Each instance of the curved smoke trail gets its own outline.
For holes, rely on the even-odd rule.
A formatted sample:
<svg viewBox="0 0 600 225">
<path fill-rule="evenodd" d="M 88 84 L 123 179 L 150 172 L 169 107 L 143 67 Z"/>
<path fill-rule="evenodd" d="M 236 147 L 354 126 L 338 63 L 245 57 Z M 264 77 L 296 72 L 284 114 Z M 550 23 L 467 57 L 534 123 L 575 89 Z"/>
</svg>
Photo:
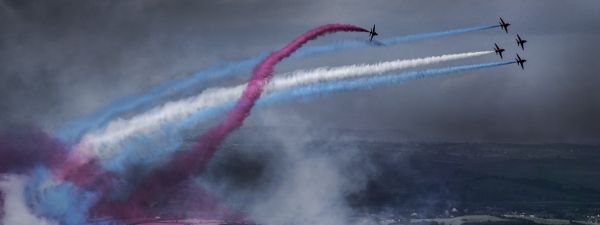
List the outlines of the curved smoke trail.
<svg viewBox="0 0 600 225">
<path fill-rule="evenodd" d="M 231 117 L 209 132 L 201 142 L 205 147 L 192 151 L 192 157 L 180 157 L 167 166 L 165 171 L 154 172 L 141 184 L 144 188 L 137 191 L 130 197 L 128 202 L 113 202 L 111 195 L 107 195 L 113 183 L 110 178 L 111 174 L 99 170 L 94 163 L 79 163 L 77 151 L 69 155 L 63 165 L 50 171 L 42 169 L 27 192 L 28 200 L 36 212 L 53 219 L 69 224 L 81 224 L 91 206 L 88 202 L 94 202 L 94 212 L 100 215 L 108 215 L 118 218 L 126 218 L 132 216 L 142 216 L 147 212 L 143 209 L 153 199 L 160 194 L 162 190 L 175 186 L 186 178 L 186 173 L 194 173 L 203 168 L 209 158 L 200 157 L 198 164 L 193 156 L 211 154 L 215 151 L 221 140 L 243 122 L 243 117 L 248 114 L 253 104 L 260 95 L 263 87 L 270 78 L 274 65 L 288 56 L 299 48 L 305 43 L 319 36 L 335 32 L 368 32 L 364 29 L 349 25 L 339 25 L 333 24 L 319 27 L 301 36 L 284 48 L 271 54 L 255 69 L 253 77 L 238 106 L 232 110 Z M 69 205 L 66 207 L 51 207 L 51 203 L 57 200 L 61 200 Z M 78 206 L 73 201 L 87 202 L 75 210 L 70 206 Z M 78 190 L 71 184 L 84 185 L 85 189 Z M 91 188 L 95 192 L 89 192 L 86 188 Z M 52 182 L 52 176 L 59 179 Z M 151 186 L 142 185 L 150 184 Z"/>
<path fill-rule="evenodd" d="M 381 86 L 387 86 L 401 84 L 408 81 L 430 78 L 441 77 L 483 69 L 507 65 L 516 63 L 512 61 L 510 62 L 498 62 L 457 66 L 443 68 L 431 69 L 420 71 L 411 71 L 398 74 L 393 74 L 371 77 L 366 77 L 349 80 L 344 80 L 314 85 L 310 85 L 292 89 L 276 92 L 266 95 L 257 102 L 257 105 L 261 106 L 289 100 L 297 98 L 308 98 L 325 94 L 340 92 L 368 89 Z M 183 121 L 179 122 L 176 126 L 182 128 L 190 126 L 206 120 L 208 118 L 217 115 L 232 107 L 231 102 L 204 112 L 199 112 L 193 116 Z"/>
<path fill-rule="evenodd" d="M 232 88 L 211 88 L 194 97 L 167 103 L 163 106 L 134 117 L 128 120 L 118 120 L 107 125 L 106 129 L 84 136 L 83 143 L 96 152 L 95 154 L 104 159 L 108 158 L 122 148 L 122 143 L 135 136 L 142 136 L 158 130 L 164 125 L 184 118 L 204 109 L 231 101 L 240 97 L 245 85 L 240 85 Z M 494 51 L 480 51 L 445 55 L 405 60 L 398 60 L 369 64 L 363 64 L 335 67 L 326 67 L 309 70 L 301 70 L 275 77 L 266 87 L 265 92 L 269 93 L 300 86 L 342 79 L 347 79 L 359 76 L 383 74 L 390 71 L 410 68 L 448 61 L 470 58 L 490 54 Z"/>
<path fill-rule="evenodd" d="M 114 102 L 98 112 L 68 124 L 67 126 L 57 132 L 57 137 L 65 142 L 70 143 L 78 140 L 88 130 L 97 128 L 112 120 L 122 113 L 143 107 L 149 107 L 156 104 L 159 100 L 185 89 L 196 86 L 200 83 L 209 79 L 228 76 L 250 68 L 254 66 L 267 57 L 268 53 L 263 53 L 258 56 L 244 60 L 224 64 L 211 67 L 198 72 L 187 78 L 168 82 L 157 87 L 144 94 L 137 96 L 126 97 Z M 349 49 L 354 49 L 370 47 L 397 45 L 402 43 L 462 34 L 466 33 L 486 30 L 498 27 L 496 24 L 489 26 L 481 26 L 421 34 L 404 36 L 397 37 L 380 41 L 381 45 L 373 45 L 373 43 L 365 41 L 351 41 L 341 42 L 323 46 L 305 48 L 298 51 L 292 58 L 300 58 L 332 52 Z"/>
<path fill-rule="evenodd" d="M 262 93 L 265 85 L 269 82 L 273 72 L 274 66 L 289 56 L 309 41 L 326 34 L 338 32 L 369 32 L 362 28 L 351 25 L 339 24 L 330 24 L 318 27 L 302 35 L 283 48 L 274 52 L 254 68 L 253 74 L 241 97 L 227 114 L 226 118 L 219 124 L 211 128 L 204 134 L 199 139 L 194 147 L 188 151 L 184 151 L 177 155 L 162 168 L 151 172 L 145 179 L 137 190 L 132 193 L 127 202 L 102 202 L 98 205 L 98 209 L 118 218 L 136 216 L 140 207 L 144 207 L 149 203 L 149 199 L 154 199 L 169 188 L 178 184 L 205 169 L 206 164 L 210 160 L 220 144 L 230 133 L 241 126 Z"/>
</svg>

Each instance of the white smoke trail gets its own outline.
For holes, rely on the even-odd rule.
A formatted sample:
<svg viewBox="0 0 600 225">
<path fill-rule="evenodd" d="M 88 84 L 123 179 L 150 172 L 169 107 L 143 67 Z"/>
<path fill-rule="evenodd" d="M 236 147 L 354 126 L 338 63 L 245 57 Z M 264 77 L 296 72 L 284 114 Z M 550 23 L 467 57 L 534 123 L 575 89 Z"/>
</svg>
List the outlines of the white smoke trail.
<svg viewBox="0 0 600 225">
<path fill-rule="evenodd" d="M 105 128 L 85 135 L 79 145 L 84 147 L 74 149 L 85 149 L 95 151 L 95 155 L 103 159 L 108 158 L 121 148 L 121 143 L 131 137 L 148 134 L 158 130 L 164 125 L 187 117 L 201 110 L 228 102 L 237 99 L 245 88 L 245 84 L 233 87 L 208 89 L 200 94 L 195 96 L 167 103 L 144 113 L 128 119 L 118 119 L 109 123 Z M 417 67 L 448 61 L 481 56 L 493 53 L 493 51 L 480 51 L 476 52 L 461 53 L 405 60 L 398 60 L 369 64 L 363 64 L 334 67 L 325 67 L 308 70 L 304 70 L 278 75 L 266 87 L 265 94 L 301 86 L 314 84 L 337 80 L 354 78 L 362 76 L 383 74 L 391 71 Z"/>
<path fill-rule="evenodd" d="M 0 194 L 3 194 L 4 198 L 4 217 L 0 219 L 0 224 L 13 225 L 53 225 L 57 223 L 34 215 L 25 202 L 24 191 L 26 183 L 29 178 L 25 176 L 13 175 L 8 175 L 6 176 L 0 176 Z"/>
</svg>

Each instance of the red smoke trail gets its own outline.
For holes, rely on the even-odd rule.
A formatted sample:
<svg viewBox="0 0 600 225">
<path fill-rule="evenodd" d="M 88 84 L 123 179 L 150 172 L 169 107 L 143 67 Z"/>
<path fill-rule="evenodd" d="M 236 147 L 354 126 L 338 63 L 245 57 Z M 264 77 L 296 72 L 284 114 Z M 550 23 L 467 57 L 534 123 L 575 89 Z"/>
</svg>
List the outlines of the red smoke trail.
<svg viewBox="0 0 600 225">
<path fill-rule="evenodd" d="M 80 159 L 84 158 L 79 155 L 79 151 L 72 150 L 69 155 L 65 158 L 64 162 L 56 167 L 51 168 L 55 180 L 61 182 L 68 181 L 76 185 L 81 188 L 88 190 L 92 189 L 96 191 L 105 190 L 111 185 L 110 180 L 116 177 L 112 173 L 105 171 L 99 164 L 99 159 L 95 159 L 85 161 Z M 82 148 L 82 146 L 78 146 L 78 148 Z"/>
<path fill-rule="evenodd" d="M 57 166 L 63 161 L 67 154 L 66 147 L 60 142 L 50 137 L 42 131 L 36 128 L 22 128 L 18 131 L 4 132 L 0 132 L 0 174 L 7 173 L 21 173 L 26 172 L 36 166 Z"/>
<path fill-rule="evenodd" d="M 175 186 L 201 172 L 204 170 L 220 144 L 231 132 L 242 126 L 245 119 L 249 114 L 255 103 L 261 95 L 265 86 L 269 81 L 272 76 L 274 66 L 282 60 L 289 56 L 307 42 L 325 34 L 339 32 L 368 32 L 367 30 L 353 25 L 335 24 L 331 24 L 318 27 L 302 35 L 283 48 L 273 53 L 254 68 L 253 74 L 242 95 L 232 110 L 228 112 L 227 116 L 224 121 L 208 130 L 205 134 L 201 136 L 193 148 L 187 151 L 184 151 L 177 155 L 162 169 L 154 171 L 140 184 L 135 192 L 130 195 L 128 202 L 102 202 L 96 206 L 101 209 L 109 209 L 119 212 L 118 218 L 144 216 L 137 214 L 141 211 L 139 209 L 152 204 L 152 200 L 164 193 L 171 187 Z"/>
</svg>

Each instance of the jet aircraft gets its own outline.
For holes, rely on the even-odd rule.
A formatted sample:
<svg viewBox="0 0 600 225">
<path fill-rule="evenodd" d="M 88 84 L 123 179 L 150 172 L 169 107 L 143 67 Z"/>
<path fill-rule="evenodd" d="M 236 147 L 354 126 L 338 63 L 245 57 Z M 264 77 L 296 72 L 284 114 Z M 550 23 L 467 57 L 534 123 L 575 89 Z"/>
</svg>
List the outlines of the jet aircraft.
<svg viewBox="0 0 600 225">
<path fill-rule="evenodd" d="M 525 43 L 528 41 L 523 39 L 517 34 L 517 40 L 516 38 L 517 45 L 521 47 L 522 49 L 523 51 L 524 49 L 524 43 Z"/>
<path fill-rule="evenodd" d="M 526 61 L 523 57 L 522 59 L 517 53 L 517 58 L 515 58 L 515 62 L 519 65 L 520 65 L 523 70 L 524 70 L 524 64 L 527 60 Z"/>
<path fill-rule="evenodd" d="M 502 60 L 503 56 L 502 53 L 506 50 L 502 48 L 500 48 L 495 42 L 494 46 L 495 44 L 494 52 L 495 50 L 496 55 L 499 55 Z"/>
<path fill-rule="evenodd" d="M 377 36 L 378 34 L 375 30 L 375 23 L 370 31 L 369 30 L 370 41 L 372 41 L 374 36 Z"/>
<path fill-rule="evenodd" d="M 499 22 L 501 29 L 505 31 L 507 34 L 508 32 L 508 26 L 512 25 L 510 23 L 506 23 L 500 16 L 500 22 Z"/>
</svg>

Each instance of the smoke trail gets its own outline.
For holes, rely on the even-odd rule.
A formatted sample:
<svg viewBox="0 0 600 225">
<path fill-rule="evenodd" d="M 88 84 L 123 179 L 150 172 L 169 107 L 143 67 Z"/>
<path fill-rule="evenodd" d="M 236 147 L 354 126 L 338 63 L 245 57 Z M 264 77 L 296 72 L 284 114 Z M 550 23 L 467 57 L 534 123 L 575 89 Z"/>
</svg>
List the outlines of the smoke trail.
<svg viewBox="0 0 600 225">
<path fill-rule="evenodd" d="M 422 71 L 414 71 L 393 75 L 388 75 L 333 82 L 293 89 L 288 89 L 267 95 L 258 101 L 258 105 L 264 105 L 299 97 L 309 97 L 322 94 L 371 88 L 384 85 L 392 85 L 401 83 L 412 80 L 442 76 L 499 66 L 510 64 L 515 62 L 499 62 L 495 63 L 490 63 L 451 67 L 439 69 L 433 69 Z M 35 199 L 45 199 L 49 198 L 53 200 L 64 199 L 72 199 L 71 202 L 77 199 L 83 198 L 84 202 L 89 202 L 90 196 L 73 194 L 74 191 L 71 186 L 64 186 L 53 187 L 52 191 L 41 191 L 51 197 L 37 198 Z M 231 104 L 224 104 L 212 111 L 203 111 L 194 116 L 204 113 L 204 116 L 195 118 L 195 122 L 200 121 L 200 117 L 206 119 L 207 117 L 226 110 L 231 107 Z M 82 212 L 67 215 L 66 213 L 58 214 L 65 210 L 60 211 L 56 210 L 53 215 L 57 214 L 64 217 L 70 216 L 76 218 L 70 220 L 79 221 L 82 217 L 77 215 L 86 215 Z M 45 207 L 43 209 L 47 210 L 56 208 L 49 206 L 56 201 L 47 200 L 37 204 Z M 191 121 L 183 121 L 179 126 L 187 126 L 191 124 Z M 56 216 L 51 218 L 59 219 L 60 217 Z M 112 207 L 112 205 L 108 206 L 104 205 L 104 207 Z M 40 193 L 40 190 L 33 193 Z M 79 196 L 73 200 L 74 196 Z M 152 195 L 143 195 L 147 197 Z"/>
<path fill-rule="evenodd" d="M 0 174 L 7 173 L 21 173 L 26 172 L 36 166 L 44 165 L 47 166 L 57 165 L 63 161 L 67 153 L 66 148 L 59 142 L 50 137 L 39 129 L 33 128 L 24 128 L 21 130 L 17 130 L 10 132 L 0 132 Z"/>
<path fill-rule="evenodd" d="M 369 89 L 380 86 L 400 84 L 408 81 L 450 75 L 482 69 L 500 66 L 515 63 L 513 62 L 496 62 L 494 63 L 476 64 L 418 71 L 412 71 L 398 74 L 358 78 L 351 80 L 344 80 L 305 86 L 296 88 L 285 89 L 268 94 L 258 100 L 257 104 L 261 106 L 289 100 L 301 97 L 308 98 L 320 95 L 353 90 Z M 141 155 L 145 156 L 143 161 L 149 165 L 164 157 L 180 148 L 183 140 L 179 138 L 175 134 L 209 119 L 226 111 L 232 107 L 232 103 L 231 102 L 201 110 L 185 119 L 169 125 L 163 129 L 163 132 L 157 133 L 150 137 L 145 138 L 141 138 L 140 142 L 145 142 L 154 139 L 167 144 L 158 148 L 159 152 L 152 152 L 145 149 L 139 149 L 144 153 L 126 152 L 115 159 L 108 160 L 104 162 L 104 167 L 113 170 L 118 170 L 123 169 L 125 162 L 140 161 L 131 159 L 134 156 Z"/>
<path fill-rule="evenodd" d="M 434 69 L 430 69 L 421 71 L 413 71 L 397 74 L 392 74 L 380 76 L 358 78 L 350 80 L 344 80 L 305 86 L 297 88 L 289 89 L 271 93 L 258 100 L 257 105 L 262 106 L 279 102 L 286 101 L 297 98 L 309 98 L 325 94 L 366 89 L 371 89 L 375 87 L 401 84 L 408 81 L 452 75 L 482 69 L 507 65 L 516 63 L 512 61 L 510 62 L 500 62 L 477 64 L 450 67 Z M 213 116 L 218 115 L 232 107 L 232 103 L 230 102 L 207 110 L 201 111 L 188 118 L 173 125 L 179 129 L 183 129 L 187 127 L 195 125 Z"/>
<path fill-rule="evenodd" d="M 43 168 L 56 167 L 63 163 L 68 153 L 63 143 L 52 138 L 39 129 L 26 127 L 28 128 L 17 128 L 12 131 L 0 134 L 0 186 L 7 185 L 17 185 L 0 187 L 7 196 L 4 201 L 6 213 L 4 216 L 0 215 L 0 224 L 57 224 L 53 220 L 64 222 L 59 224 L 82 224 L 85 220 L 85 202 L 72 186 L 67 184 L 61 185 L 51 185 L 49 173 Z M 8 183 L 2 184 L 2 173 L 10 173 Z M 32 173 L 32 177 L 18 176 L 14 174 Z M 39 214 L 43 214 L 45 218 L 37 218 Z M 51 221 L 45 219 L 53 219 Z"/>
<path fill-rule="evenodd" d="M 50 201 L 50 202 L 45 203 L 45 208 L 52 208 L 52 204 L 57 202 Z M 59 191 L 58 192 L 52 191 L 53 192 L 47 191 L 43 191 L 46 193 L 57 193 L 62 194 L 67 193 L 69 192 L 65 192 Z M 77 205 L 82 202 L 72 202 L 68 204 L 71 205 Z M 128 104 L 128 101 L 124 101 L 124 104 Z M 146 102 L 150 102 L 153 100 L 151 99 Z M 105 117 L 107 118 L 106 120 L 110 119 L 109 117 Z M 60 198 L 56 198 L 59 199 L 63 199 L 62 197 Z M 191 86 L 193 85 L 188 85 Z"/>
<path fill-rule="evenodd" d="M 157 101 L 165 97 L 186 89 L 196 86 L 200 83 L 209 79 L 225 77 L 250 68 L 254 66 L 266 58 L 269 53 L 263 53 L 258 56 L 244 60 L 214 66 L 196 73 L 187 78 L 182 79 L 169 82 L 152 89 L 148 92 L 138 96 L 134 96 L 123 98 L 109 105 L 100 111 L 69 124 L 62 129 L 58 131 L 56 136 L 67 143 L 71 143 L 79 139 L 88 130 L 97 128 L 112 120 L 120 114 L 141 107 L 149 107 L 157 103 Z M 292 58 L 301 58 L 343 50 L 363 48 L 377 46 L 385 46 L 401 44 L 401 43 L 462 34 L 472 32 L 481 31 L 498 27 L 499 25 L 481 26 L 429 33 L 397 37 L 373 43 L 379 43 L 374 46 L 372 42 L 362 41 L 350 41 L 337 43 L 318 47 L 310 47 L 299 50 Z"/>
<path fill-rule="evenodd" d="M 195 97 L 168 103 L 162 107 L 134 117 L 129 120 L 120 120 L 109 124 L 105 130 L 85 136 L 83 141 L 93 149 L 98 150 L 102 158 L 110 157 L 116 151 L 122 149 L 122 143 L 131 137 L 144 135 L 160 129 L 165 124 L 185 118 L 200 110 L 225 103 L 238 98 L 242 93 L 245 85 L 241 85 L 231 88 L 217 88 L 209 89 Z M 382 74 L 391 71 L 421 66 L 448 61 L 480 56 L 493 53 L 492 51 L 461 53 L 406 60 L 398 60 L 369 64 L 362 64 L 336 67 L 330 68 L 326 67 L 309 70 L 302 70 L 279 76 L 266 86 L 265 92 L 269 93 L 304 85 L 341 79 L 346 79 L 358 76 Z"/>
<path fill-rule="evenodd" d="M 511 61 L 512 62 L 499 62 L 489 63 L 458 66 L 420 71 L 413 71 L 399 74 L 362 78 L 351 80 L 346 80 L 303 87 L 275 93 L 271 95 L 266 96 L 257 103 L 261 105 L 287 100 L 294 98 L 301 97 L 309 97 L 322 94 L 326 94 L 336 92 L 349 91 L 363 89 L 370 89 L 378 86 L 389 85 L 394 85 L 403 83 L 407 81 L 452 75 L 454 74 L 468 72 L 476 70 L 501 66 L 516 63 Z"/>
<path fill-rule="evenodd" d="M 0 211 L 4 205 L 5 212 L 3 216 L 0 212 L 0 224 L 13 225 L 55 225 L 54 221 L 49 221 L 43 218 L 40 218 L 33 214 L 26 204 L 24 197 L 24 191 L 26 183 L 29 178 L 25 176 L 10 175 L 4 177 L 0 176 L 0 195 L 5 195 L 4 202 L 0 201 Z"/>
<path fill-rule="evenodd" d="M 263 53 L 256 57 L 239 61 L 226 63 L 208 68 L 200 71 L 187 78 L 172 81 L 162 84 L 139 96 L 131 96 L 120 99 L 110 104 L 100 111 L 71 123 L 58 131 L 56 136 L 65 142 L 70 143 L 79 139 L 82 134 L 90 130 L 101 126 L 115 117 L 122 113 L 146 106 L 151 106 L 156 101 L 196 85 L 208 79 L 219 77 L 224 77 L 249 68 L 257 64 L 269 54 Z"/>
<path fill-rule="evenodd" d="M 406 81 L 431 77 L 441 76 L 504 65 L 513 63 L 515 62 L 498 62 L 493 63 L 470 65 L 403 73 L 395 75 L 388 75 L 376 77 L 334 82 L 277 92 L 264 96 L 258 103 L 262 105 L 268 104 L 279 101 L 288 100 L 297 97 L 307 97 L 314 96 L 319 94 L 362 89 L 371 88 L 382 85 L 391 85 L 401 83 Z M 85 221 L 86 212 L 95 197 L 92 193 L 76 191 L 73 186 L 66 184 L 48 187 L 40 181 L 47 180 L 48 172 L 37 173 L 37 176 L 42 176 L 42 178 L 34 179 L 34 183 L 30 184 L 31 190 L 27 192 L 27 196 L 33 204 L 33 209 L 37 212 L 42 212 L 42 214 L 59 221 L 67 221 L 67 224 L 76 224 L 81 221 Z M 223 105 L 215 111 L 206 111 L 203 113 L 223 111 L 231 107 L 231 105 Z M 56 207 L 56 202 L 64 202 L 61 207 Z M 179 125 L 190 125 L 190 123 L 182 123 Z"/>
<path fill-rule="evenodd" d="M 55 221 L 59 221 L 60 224 L 73 225 L 87 224 L 87 218 L 89 210 L 98 197 L 95 193 L 84 190 L 69 182 L 65 182 L 59 183 L 54 180 L 50 170 L 43 167 L 38 167 L 33 172 L 30 179 L 25 188 L 24 196 L 28 205 L 32 210 L 36 214 Z"/>
<path fill-rule="evenodd" d="M 248 92 L 246 96 L 246 100 L 254 101 L 259 97 L 262 90 L 262 86 L 266 84 L 271 75 L 273 66 L 299 48 L 305 43 L 317 37 L 328 33 L 344 31 L 351 32 L 367 32 L 364 29 L 348 25 L 327 25 L 314 30 L 297 39 L 285 48 L 272 54 L 259 65 L 256 69 L 252 85 L 249 85 Z M 100 206 L 99 208 L 110 209 L 108 214 L 121 216 L 126 215 L 143 215 L 144 211 L 137 207 L 127 207 L 121 208 L 127 210 L 116 210 L 113 208 L 108 208 Z M 214 134 L 219 134 L 223 138 L 236 127 L 231 127 L 234 123 L 229 120 L 221 126 L 215 128 Z M 63 211 L 46 207 L 47 205 L 42 204 L 38 210 L 45 214 L 49 214 L 55 217 L 66 217 Z M 125 203 L 130 206 L 145 205 L 141 202 L 152 197 L 144 194 L 149 191 L 146 189 L 134 197 L 131 204 Z M 161 188 L 171 187 L 170 183 L 160 182 L 155 182 L 166 179 L 159 176 L 158 179 L 152 180 Z M 68 173 L 61 174 L 61 168 L 58 168 L 59 180 L 67 179 L 68 182 L 72 174 Z M 183 171 L 179 170 L 179 173 L 173 174 L 169 174 L 167 179 L 172 180 L 173 175 L 180 175 L 178 179 L 182 180 L 186 177 L 181 176 L 188 170 Z M 69 185 L 58 185 L 54 187 L 66 189 L 60 193 L 72 192 Z M 206 146 L 215 146 L 211 149 L 216 149 L 219 141 L 211 137 L 212 144 Z M 98 196 L 104 196 L 106 189 L 102 187 Z M 239 109 L 242 110 L 249 105 L 243 103 L 242 102 Z M 104 177 L 103 174 L 98 174 L 93 170 L 93 177 L 97 176 Z M 68 165 L 72 162 L 67 160 L 65 168 L 73 168 Z M 240 115 L 245 115 L 248 113 L 239 112 L 239 110 L 233 110 Z M 176 169 L 182 164 L 176 164 L 177 167 L 171 165 L 170 169 Z M 35 200 L 40 199 L 44 200 L 48 198 L 31 198 Z M 74 171 L 76 175 L 80 170 L 77 168 Z M 103 187 L 106 183 L 100 182 Z M 79 154 L 75 154 L 75 159 Z M 193 163 L 188 164 L 193 167 Z M 83 212 L 88 212 L 85 208 Z M 37 179 L 36 181 L 41 180 L 45 179 Z M 213 137 L 215 135 L 207 135 Z M 81 219 L 80 215 L 77 219 Z M 86 163 L 81 166 L 86 166 Z M 87 184 L 91 183 L 86 181 Z M 35 191 L 30 193 L 36 193 Z"/>
<path fill-rule="evenodd" d="M 337 24 L 330 24 L 318 27 L 302 35 L 283 48 L 274 52 L 254 68 L 253 74 L 241 97 L 234 106 L 228 113 L 226 118 L 222 122 L 208 130 L 205 134 L 201 136 L 194 147 L 190 150 L 177 155 L 162 169 L 153 171 L 143 182 L 137 190 L 129 197 L 129 201 L 125 203 L 108 204 L 117 206 L 109 208 L 112 210 L 111 215 L 128 216 L 135 215 L 136 209 L 146 206 L 149 200 L 154 198 L 165 190 L 178 184 L 185 180 L 191 176 L 202 171 L 222 141 L 232 132 L 241 126 L 253 107 L 256 101 L 261 95 L 265 85 L 269 82 L 275 65 L 289 56 L 307 42 L 326 34 L 338 32 L 368 32 L 365 29 L 351 25 Z"/>
<path fill-rule="evenodd" d="M 300 71 L 293 73 L 288 77 L 280 79 L 275 79 L 267 87 L 267 93 L 275 92 L 298 86 L 302 86 L 315 83 L 322 83 L 336 80 L 345 79 L 372 74 L 373 75 L 379 75 L 391 71 L 422 66 L 454 60 L 464 59 L 474 57 L 483 56 L 494 52 L 492 51 L 480 51 L 478 52 L 471 52 L 445 55 L 405 60 L 397 60 L 368 65 L 368 64 L 344 66 L 336 68 L 322 68 L 306 71 Z"/>
<path fill-rule="evenodd" d="M 265 96 L 258 101 L 258 105 L 264 105 L 299 97 L 307 97 L 336 92 L 373 88 L 377 86 L 399 84 L 407 81 L 428 78 L 443 76 L 511 64 L 515 62 L 497 62 L 490 63 L 459 66 L 437 69 L 432 69 L 421 71 L 414 71 L 398 74 L 346 80 L 315 85 L 284 91 L 276 92 Z M 153 198 L 160 193 L 164 191 L 164 187 L 177 182 L 178 180 L 187 178 L 194 172 L 185 172 L 190 171 L 200 172 L 206 164 L 214 152 L 198 152 L 198 155 L 188 153 L 198 149 L 193 150 L 182 152 L 176 156 L 176 160 L 171 161 L 167 170 L 162 170 L 155 173 L 139 187 L 145 188 L 139 190 L 130 198 L 133 200 L 127 203 L 102 205 L 103 208 L 115 209 L 120 212 L 128 212 L 123 210 L 129 208 L 135 208 L 142 204 L 148 204 L 147 199 Z M 197 119 L 201 117 L 205 118 L 227 110 L 231 108 L 232 104 L 226 104 L 216 108 L 218 110 L 199 112 L 204 115 L 196 118 Z M 189 120 L 179 124 L 185 126 L 190 125 Z M 207 140 L 207 136 L 202 136 L 201 141 Z M 190 166 L 190 164 L 198 162 L 195 166 Z M 212 111 L 211 115 L 204 114 Z M 126 215 L 131 217 L 131 212 Z M 182 159 L 188 162 L 181 162 Z M 194 159 L 200 160 L 194 162 Z M 169 176 L 178 176 L 173 178 Z"/>
<path fill-rule="evenodd" d="M 482 31 L 499 27 L 499 25 L 491 25 L 487 26 L 481 26 L 450 30 L 446 31 L 402 36 L 379 41 L 375 40 L 372 42 L 366 40 L 362 41 L 357 40 L 353 41 L 346 41 L 324 46 L 309 48 L 303 51 L 299 51 L 294 57 L 305 57 L 343 50 L 358 49 L 368 47 L 382 47 L 396 45 L 408 42 L 417 41 L 463 34 L 473 32 Z"/>
</svg>

